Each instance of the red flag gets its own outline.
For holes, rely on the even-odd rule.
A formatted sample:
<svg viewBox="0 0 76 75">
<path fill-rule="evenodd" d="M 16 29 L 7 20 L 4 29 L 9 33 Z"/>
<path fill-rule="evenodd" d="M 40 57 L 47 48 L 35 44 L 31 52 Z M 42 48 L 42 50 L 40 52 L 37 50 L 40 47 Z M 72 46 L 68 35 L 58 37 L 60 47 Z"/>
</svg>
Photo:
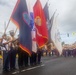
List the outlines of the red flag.
<svg viewBox="0 0 76 75">
<path fill-rule="evenodd" d="M 37 1 L 34 6 L 33 8 L 34 10 L 34 16 L 36 29 L 37 32 L 36 37 L 38 39 L 36 39 L 39 47 L 42 47 L 47 43 L 48 39 L 48 32 L 46 24 L 46 21 L 43 9 L 42 10 L 42 6 L 39 0 L 37 0 Z"/>
</svg>

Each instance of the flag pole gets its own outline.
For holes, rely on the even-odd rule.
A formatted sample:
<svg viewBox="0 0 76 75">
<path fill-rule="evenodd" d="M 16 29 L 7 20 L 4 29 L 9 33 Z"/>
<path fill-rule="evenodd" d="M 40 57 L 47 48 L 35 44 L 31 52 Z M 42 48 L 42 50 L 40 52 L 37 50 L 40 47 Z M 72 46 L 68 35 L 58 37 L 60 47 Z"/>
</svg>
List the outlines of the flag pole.
<svg viewBox="0 0 76 75">
<path fill-rule="evenodd" d="M 6 27 L 6 22 L 4 22 L 4 31 Z"/>
<path fill-rule="evenodd" d="M 17 27 L 14 33 L 14 37 L 18 29 L 18 27 Z"/>
<path fill-rule="evenodd" d="M 5 34 L 10 22 L 10 18 L 9 20 L 6 27 L 3 35 Z"/>
</svg>

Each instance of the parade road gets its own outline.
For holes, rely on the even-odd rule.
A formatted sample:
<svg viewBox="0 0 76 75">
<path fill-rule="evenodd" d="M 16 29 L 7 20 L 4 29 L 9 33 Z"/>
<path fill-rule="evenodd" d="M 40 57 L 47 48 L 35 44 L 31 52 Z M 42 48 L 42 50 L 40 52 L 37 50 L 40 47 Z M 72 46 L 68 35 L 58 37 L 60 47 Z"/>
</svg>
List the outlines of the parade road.
<svg viewBox="0 0 76 75">
<path fill-rule="evenodd" d="M 76 75 L 76 58 L 72 57 L 65 57 L 67 58 L 63 57 L 52 57 L 46 56 L 48 57 L 42 57 L 42 64 L 41 65 L 33 66 L 34 67 L 28 66 L 30 67 L 19 70 L 13 71 L 6 73 L 1 73 L 1 75 Z"/>
</svg>

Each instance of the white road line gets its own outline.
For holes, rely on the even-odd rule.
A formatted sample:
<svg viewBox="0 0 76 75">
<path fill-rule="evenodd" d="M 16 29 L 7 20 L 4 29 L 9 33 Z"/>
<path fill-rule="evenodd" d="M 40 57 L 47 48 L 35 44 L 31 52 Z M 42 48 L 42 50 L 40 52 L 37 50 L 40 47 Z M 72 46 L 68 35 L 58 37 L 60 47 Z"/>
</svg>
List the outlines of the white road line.
<svg viewBox="0 0 76 75">
<path fill-rule="evenodd" d="M 21 72 L 25 72 L 27 70 L 25 69 L 23 70 L 21 70 Z"/>
<path fill-rule="evenodd" d="M 43 63 L 42 65 L 33 67 L 31 68 L 26 69 L 26 70 L 30 70 L 34 69 L 45 66 Z"/>
<path fill-rule="evenodd" d="M 18 71 L 11 73 L 14 75 L 20 72 Z"/>
<path fill-rule="evenodd" d="M 55 60 L 49 60 L 45 62 L 45 64 L 49 63 Z"/>
<path fill-rule="evenodd" d="M 45 66 L 43 63 L 42 65 L 41 65 L 34 67 L 26 69 L 20 70 L 22 71 L 18 71 L 11 73 L 14 75 L 20 73 L 27 71 L 33 70 L 34 69 Z"/>
</svg>

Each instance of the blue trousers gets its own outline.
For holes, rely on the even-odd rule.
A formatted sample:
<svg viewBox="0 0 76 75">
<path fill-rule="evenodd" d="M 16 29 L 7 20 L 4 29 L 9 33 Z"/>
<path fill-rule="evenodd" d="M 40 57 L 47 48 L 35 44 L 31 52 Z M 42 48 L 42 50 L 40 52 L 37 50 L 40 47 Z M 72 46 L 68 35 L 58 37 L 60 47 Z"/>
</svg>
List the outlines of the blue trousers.
<svg viewBox="0 0 76 75">
<path fill-rule="evenodd" d="M 16 50 L 12 49 L 10 51 L 9 57 L 10 55 L 10 69 L 15 69 L 16 59 Z"/>
<path fill-rule="evenodd" d="M 8 70 L 9 68 L 9 51 L 7 52 L 8 51 L 3 51 L 3 70 Z"/>
</svg>

